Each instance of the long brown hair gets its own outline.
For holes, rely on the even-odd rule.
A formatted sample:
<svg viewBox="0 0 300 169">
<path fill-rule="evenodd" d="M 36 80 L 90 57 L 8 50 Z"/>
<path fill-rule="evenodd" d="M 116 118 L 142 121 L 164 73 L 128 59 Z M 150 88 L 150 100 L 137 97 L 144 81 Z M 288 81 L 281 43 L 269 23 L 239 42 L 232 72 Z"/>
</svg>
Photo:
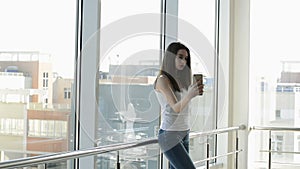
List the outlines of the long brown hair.
<svg viewBox="0 0 300 169">
<path fill-rule="evenodd" d="M 186 90 L 191 83 L 191 74 L 192 76 L 191 68 L 191 64 L 190 51 L 186 46 L 179 42 L 173 42 L 168 46 L 163 59 L 162 65 L 159 72 L 158 76 L 163 75 L 167 76 L 170 81 L 174 91 L 180 91 L 180 88 L 178 84 L 181 83 Z M 177 53 L 180 49 L 183 49 L 187 51 L 188 55 L 186 65 L 183 70 L 177 70 L 175 66 L 175 60 Z"/>
</svg>

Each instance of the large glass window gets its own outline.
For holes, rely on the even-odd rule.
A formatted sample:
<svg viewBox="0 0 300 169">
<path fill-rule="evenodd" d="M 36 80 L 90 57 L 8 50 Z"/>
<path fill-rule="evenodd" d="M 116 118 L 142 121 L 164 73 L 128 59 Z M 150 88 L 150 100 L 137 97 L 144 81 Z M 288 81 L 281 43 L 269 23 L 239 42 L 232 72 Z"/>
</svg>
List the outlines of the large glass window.
<svg viewBox="0 0 300 169">
<path fill-rule="evenodd" d="M 251 0 L 250 16 L 251 21 L 250 34 L 250 111 L 250 125 L 263 126 L 295 127 L 299 126 L 299 103 L 300 69 L 299 44 L 300 34 L 299 32 L 300 26 L 298 18 L 300 14 L 298 8 L 300 4 L 299 0 Z M 272 132 L 270 137 L 272 141 L 272 151 L 276 151 L 272 155 L 272 168 L 285 168 L 289 166 L 298 168 L 294 165 L 299 162 L 299 155 L 291 153 L 281 153 L 284 152 L 298 152 L 298 137 L 299 133 L 295 132 Z M 265 132 L 253 131 L 249 138 L 249 153 L 252 158 L 249 162 L 249 167 L 254 168 L 267 168 L 268 153 L 264 152 L 268 147 L 269 132 Z"/>
<path fill-rule="evenodd" d="M 7 160 L 52 152 L 56 152 L 72 150 L 73 143 L 78 141 L 73 138 L 74 116 L 71 110 L 73 92 L 74 59 L 75 53 L 76 1 L 72 2 L 54 0 L 50 1 L 28 0 L 5 0 L 0 2 L 1 37 L 0 46 L 0 145 L 1 160 Z M 162 1 L 146 0 L 148 1 L 132 0 L 123 1 L 115 0 L 100 0 L 101 7 L 98 20 L 95 25 L 88 22 L 90 14 L 95 12 L 83 11 L 82 19 L 84 23 L 82 27 L 83 36 L 82 53 L 82 63 L 78 63 L 81 69 L 77 77 L 81 77 L 79 89 L 86 84 L 85 77 L 91 76 L 86 61 L 94 56 L 83 53 L 90 50 L 89 40 L 98 39 L 100 43 L 99 64 L 95 78 L 96 84 L 96 101 L 90 104 L 96 104 L 96 119 L 87 117 L 84 113 L 80 114 L 80 124 L 81 138 L 87 136 L 94 146 L 103 146 L 111 144 L 141 140 L 147 138 L 156 137 L 159 126 L 160 109 L 153 90 L 153 84 L 160 66 L 162 53 L 163 39 L 160 34 L 165 31 L 161 18 Z M 191 49 L 193 73 L 200 73 L 205 75 L 205 94 L 193 100 L 192 107 L 193 114 L 192 131 L 210 130 L 216 127 L 215 88 L 215 56 L 214 52 L 215 26 L 215 1 L 204 0 L 202 1 L 180 1 L 172 11 L 176 11 L 177 24 L 173 29 L 177 31 L 172 38 L 182 42 Z M 119 152 L 122 161 L 121 168 L 158 168 L 159 162 L 159 150 L 157 145 L 137 148 Z M 191 153 L 194 161 L 204 159 L 203 143 L 207 141 L 214 145 L 215 138 L 191 140 Z M 96 155 L 95 165 L 99 168 L 114 168 L 116 163 L 116 154 Z M 90 33 L 90 28 L 100 23 L 99 34 L 93 32 L 97 39 L 84 33 Z M 90 100 L 77 93 L 78 98 L 83 98 L 86 104 Z M 88 122 L 95 123 L 91 133 Z M 86 0 L 82 5 L 85 10 L 89 4 Z M 61 163 L 59 167 L 66 168 L 67 163 Z M 213 155 L 214 149 L 209 154 Z"/>
<path fill-rule="evenodd" d="M 97 144 L 102 146 L 115 143 L 136 141 L 149 138 L 156 137 L 156 132 L 159 125 L 159 116 L 160 110 L 153 88 L 153 83 L 159 70 L 160 46 L 160 36 L 161 28 L 160 23 L 161 1 L 145 0 L 147 1 L 133 0 L 124 1 L 114 0 L 101 0 L 101 17 L 100 42 L 99 85 L 97 125 L 96 130 Z M 158 146 L 149 146 L 126 150 L 120 152 L 121 168 L 158 168 L 159 155 Z M 115 154 L 98 156 L 97 164 L 99 168 L 108 168 L 115 165 Z"/>
<path fill-rule="evenodd" d="M 181 41 L 187 45 L 191 50 L 191 65 L 193 74 L 197 74 L 199 73 L 204 75 L 205 92 L 204 92 L 203 96 L 198 96 L 192 100 L 192 120 L 193 118 L 191 131 L 202 131 L 215 129 L 216 125 L 215 96 L 214 97 L 215 91 L 215 56 L 214 51 L 215 35 L 216 11 L 215 9 L 216 5 L 214 0 L 194 0 L 190 1 L 178 1 L 178 41 Z M 212 157 L 214 154 L 214 137 L 210 138 L 196 138 L 191 141 L 191 149 L 190 154 L 195 162 L 206 158 L 206 143 L 209 142 L 211 149 L 209 153 Z"/>
<path fill-rule="evenodd" d="M 76 16 L 76 1 L 41 0 L 2 0 L 0 3 L 0 18 L 1 22 L 0 35 L 0 129 L 0 143 L 1 161 L 8 160 L 53 152 L 69 151 L 72 145 L 69 142 L 69 126 L 75 124 L 70 120 L 71 110 L 71 99 L 65 100 L 63 93 L 64 88 L 72 88 L 73 83 L 68 83 L 73 80 L 74 71 Z M 58 166 L 56 167 L 66 168 L 66 166 Z M 67 165 L 63 163 L 60 165 Z"/>
</svg>

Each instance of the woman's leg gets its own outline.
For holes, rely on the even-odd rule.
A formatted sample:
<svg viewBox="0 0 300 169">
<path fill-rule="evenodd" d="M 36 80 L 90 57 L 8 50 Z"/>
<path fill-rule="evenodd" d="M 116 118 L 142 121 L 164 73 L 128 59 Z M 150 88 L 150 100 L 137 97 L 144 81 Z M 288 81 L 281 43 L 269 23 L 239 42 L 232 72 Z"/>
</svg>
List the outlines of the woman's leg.
<svg viewBox="0 0 300 169">
<path fill-rule="evenodd" d="M 171 132 L 161 130 L 163 131 L 160 131 L 159 139 L 159 143 L 161 147 L 162 150 L 167 158 L 170 162 L 170 169 L 195 169 L 195 167 L 188 153 L 188 133 L 186 132 L 175 132 L 171 131 Z"/>
</svg>

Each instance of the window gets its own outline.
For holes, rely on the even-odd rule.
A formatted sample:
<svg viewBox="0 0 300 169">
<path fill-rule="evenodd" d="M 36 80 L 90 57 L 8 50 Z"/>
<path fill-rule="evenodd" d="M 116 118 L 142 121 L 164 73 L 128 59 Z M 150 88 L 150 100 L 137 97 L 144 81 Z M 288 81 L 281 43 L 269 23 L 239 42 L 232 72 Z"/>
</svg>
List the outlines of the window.
<svg viewBox="0 0 300 169">
<path fill-rule="evenodd" d="M 259 126 L 271 126 L 294 127 L 299 126 L 299 117 L 296 112 L 299 112 L 299 99 L 296 88 L 299 84 L 300 66 L 298 43 L 300 36 L 299 30 L 300 26 L 296 20 L 300 14 L 296 7 L 300 5 L 298 0 L 251 0 L 250 3 L 250 83 L 250 125 Z M 294 140 L 296 132 L 291 132 L 292 134 L 288 136 L 274 136 L 274 150 L 281 150 L 287 147 L 284 151 L 295 151 L 296 145 Z M 266 153 L 259 154 L 258 152 L 263 149 L 263 145 L 266 145 L 268 135 L 262 134 L 258 137 L 256 137 L 257 143 L 249 143 L 249 149 L 255 149 L 256 154 L 252 154 L 249 156 L 261 156 L 255 161 L 249 162 L 250 166 L 254 166 L 258 165 L 257 161 L 264 160 L 263 157 L 267 155 Z M 286 153 L 282 153 L 280 158 L 276 158 L 272 160 L 272 168 L 284 168 L 277 163 L 288 163 L 292 164 L 298 162 L 296 155 Z M 268 87 L 263 90 L 256 90 L 257 86 L 262 83 L 262 78 L 264 83 Z"/>
<path fill-rule="evenodd" d="M 40 120 L 34 119 L 36 120 L 30 120 L 29 123 L 30 127 L 28 133 L 28 134 L 30 137 L 49 138 L 57 138 L 55 139 L 62 138 L 67 138 L 67 134 L 68 132 L 66 127 L 67 123 L 66 121 L 52 120 Z M 66 149 L 66 148 L 67 147 L 63 148 Z"/>
<path fill-rule="evenodd" d="M 148 138 L 155 137 L 156 130 L 159 125 L 159 107 L 153 89 L 153 83 L 159 68 L 160 52 L 160 33 L 161 29 L 160 22 L 161 1 L 157 0 L 148 0 L 144 1 L 134 0 L 123 1 L 113 0 L 102 0 L 100 17 L 101 22 L 100 41 L 99 86 L 98 101 L 98 111 L 96 126 L 97 131 L 96 140 L 100 140 L 96 144 L 102 146 L 110 144 L 140 140 Z M 153 151 L 158 155 L 158 149 L 147 146 L 131 150 L 120 151 L 120 157 L 123 161 L 123 167 L 135 168 L 146 167 L 157 168 L 158 164 L 158 157 L 148 157 L 146 151 Z M 113 159 L 115 155 L 109 155 L 110 157 L 106 155 L 98 156 L 99 161 L 98 165 L 100 168 L 114 165 L 115 161 Z M 136 156 L 145 156 L 143 161 L 137 160 Z M 139 26 L 133 26 L 138 23 Z"/>
<path fill-rule="evenodd" d="M 276 119 L 280 119 L 281 117 L 281 110 L 277 110 L 275 111 L 276 115 Z"/>
<path fill-rule="evenodd" d="M 43 86 L 44 88 L 48 88 L 48 74 L 49 73 L 45 72 L 43 74 Z"/>
<path fill-rule="evenodd" d="M 216 14 L 215 5 L 216 1 L 212 0 L 193 0 L 189 1 L 178 1 L 178 40 L 186 44 L 191 50 L 191 64 L 193 74 L 199 73 L 204 74 L 205 93 L 200 97 L 195 98 L 192 102 L 191 111 L 192 109 L 192 131 L 203 131 L 215 129 L 216 125 L 215 98 L 214 96 L 215 92 L 215 87 L 214 85 L 216 81 L 215 76 L 215 57 L 214 53 L 215 49 L 215 32 Z M 190 154 L 195 161 L 205 159 L 206 157 L 205 151 L 206 146 L 205 142 L 206 138 L 197 138 L 193 141 L 194 145 L 190 145 L 191 149 Z M 212 138 L 208 138 L 210 145 L 211 156 L 213 156 L 215 151 L 215 139 L 213 136 Z M 199 165 L 205 165 L 203 163 Z M 192 29 L 192 27 L 197 29 Z"/>
<path fill-rule="evenodd" d="M 56 104 L 67 103 L 61 99 L 53 103 L 53 95 L 62 95 L 61 86 L 58 87 L 59 90 L 53 90 L 53 74 L 57 74 L 63 79 L 73 79 L 74 69 L 75 48 L 76 12 L 76 1 L 66 1 L 46 0 L 42 2 L 38 0 L 2 0 L 0 3 L 0 12 L 1 28 L 0 35 L 1 39 L 0 44 L 1 48 L 0 55 L 0 84 L 1 93 L 0 112 L 1 116 L 0 121 L 0 138 L 1 152 L 2 160 L 9 160 L 36 155 L 34 152 L 40 152 L 41 154 L 71 150 L 72 146 L 68 146 L 69 140 L 66 138 L 71 134 L 66 126 L 71 126 L 75 123 L 66 117 L 70 117 L 72 113 L 70 108 L 61 110 L 53 105 Z M 61 136 L 60 139 L 54 139 L 55 136 Z M 67 166 L 56 166 L 60 168 L 67 168 Z M 57 144 L 62 145 L 55 148 Z M 71 98 L 68 103 L 71 104 Z"/>
<path fill-rule="evenodd" d="M 70 99 L 71 97 L 71 89 L 69 88 L 64 88 L 64 99 Z"/>
<path fill-rule="evenodd" d="M 0 121 L 0 135 L 8 135 L 19 136 L 23 134 L 24 126 L 24 120 L 22 119 L 17 119 L 5 118 L 1 118 Z"/>
<path fill-rule="evenodd" d="M 283 150 L 283 136 L 279 135 L 275 135 L 275 139 L 273 143 L 273 149 L 271 149 L 278 152 L 275 154 L 282 155 L 282 153 L 281 153 Z"/>
</svg>

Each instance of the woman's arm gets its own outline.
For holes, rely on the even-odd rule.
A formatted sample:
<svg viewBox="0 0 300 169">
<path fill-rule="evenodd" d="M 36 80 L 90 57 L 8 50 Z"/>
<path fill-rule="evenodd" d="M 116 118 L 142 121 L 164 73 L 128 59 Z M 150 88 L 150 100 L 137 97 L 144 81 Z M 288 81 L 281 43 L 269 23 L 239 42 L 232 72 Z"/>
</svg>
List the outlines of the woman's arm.
<svg viewBox="0 0 300 169">
<path fill-rule="evenodd" d="M 179 113 L 185 108 L 192 98 L 198 95 L 199 94 L 199 90 L 197 84 L 194 84 L 189 87 L 187 95 L 180 99 L 182 100 L 177 100 L 175 93 L 173 92 L 171 84 L 169 79 L 166 77 L 162 75 L 163 76 L 159 76 L 156 83 L 156 90 L 157 90 L 163 94 L 170 106 L 173 110 L 174 112 Z"/>
</svg>

